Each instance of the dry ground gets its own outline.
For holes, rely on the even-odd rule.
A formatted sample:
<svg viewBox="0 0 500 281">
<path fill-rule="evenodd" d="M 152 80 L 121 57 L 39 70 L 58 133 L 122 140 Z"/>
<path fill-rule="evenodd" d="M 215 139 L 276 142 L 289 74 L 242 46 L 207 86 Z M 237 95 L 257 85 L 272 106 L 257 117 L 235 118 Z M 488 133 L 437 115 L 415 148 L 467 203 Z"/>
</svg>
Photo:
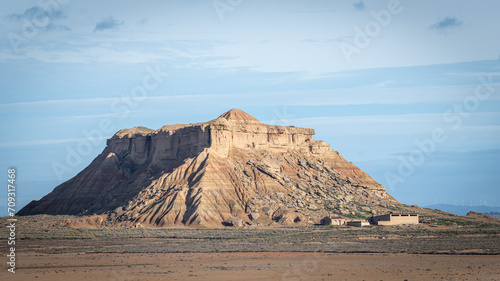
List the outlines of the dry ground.
<svg viewBox="0 0 500 281">
<path fill-rule="evenodd" d="M 156 254 L 152 253 L 132 254 L 46 254 L 26 253 L 19 257 L 21 262 L 16 274 L 11 274 L 4 271 L 0 274 L 0 280 L 49 280 L 53 281 L 80 280 L 108 280 L 112 281 L 143 280 L 400 280 L 500 280 L 500 260 L 498 256 L 486 255 L 431 255 L 409 254 L 348 254 L 326 253 L 290 253 L 249 252 L 245 253 L 166 253 Z"/>
<path fill-rule="evenodd" d="M 7 242 L 0 245 L 3 258 L 0 274 L 0 280 L 114 280 L 118 281 L 137 280 L 402 280 L 500 280 L 500 226 L 495 223 L 478 223 L 466 225 L 458 225 L 449 221 L 436 225 L 385 227 L 337 227 L 325 226 L 231 229 L 152 228 L 148 229 L 116 228 L 74 228 L 54 226 L 53 221 L 61 219 L 48 216 L 20 217 L 17 231 L 16 256 L 17 274 L 8 273 L 6 264 Z M 0 232 L 3 238 L 8 234 L 4 227 Z M 5 225 L 4 218 L 0 218 L 0 222 Z"/>
</svg>

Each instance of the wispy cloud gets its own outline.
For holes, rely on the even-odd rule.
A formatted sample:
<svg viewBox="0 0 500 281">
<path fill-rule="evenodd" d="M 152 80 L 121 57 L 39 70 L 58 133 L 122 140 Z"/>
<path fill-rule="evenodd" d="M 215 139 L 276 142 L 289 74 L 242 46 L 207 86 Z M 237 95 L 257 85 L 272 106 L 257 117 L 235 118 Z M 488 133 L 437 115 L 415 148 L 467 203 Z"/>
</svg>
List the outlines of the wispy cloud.
<svg viewBox="0 0 500 281">
<path fill-rule="evenodd" d="M 391 80 L 385 80 L 385 81 L 378 83 L 375 85 L 373 86 L 376 87 L 385 87 L 387 86 L 395 83 L 395 81 Z"/>
<path fill-rule="evenodd" d="M 52 9 L 48 11 L 44 10 L 37 6 L 33 6 L 33 7 L 27 9 L 22 13 L 19 14 L 15 13 L 9 14 L 7 17 L 11 20 L 17 21 L 21 21 L 26 19 L 31 20 L 35 16 L 38 18 L 44 16 L 49 18 L 53 20 L 54 19 L 58 19 L 65 18 L 65 16 L 63 12 L 59 9 Z"/>
<path fill-rule="evenodd" d="M 64 25 L 57 24 L 51 23 L 47 25 L 46 30 L 49 31 L 71 31 L 71 30 L 68 26 Z"/>
<path fill-rule="evenodd" d="M 406 114 L 398 114 L 366 115 L 344 116 L 329 116 L 304 118 L 286 119 L 292 123 L 299 123 L 307 121 L 311 121 L 320 124 L 343 124 L 350 125 L 348 124 L 383 123 L 410 124 L 431 123 L 436 123 L 436 121 L 443 123 L 447 123 L 443 119 L 443 113 L 411 113 Z M 468 121 L 468 126 L 462 126 L 463 128 L 472 127 L 493 128 L 500 129 L 500 125 L 491 125 L 492 122 L 496 124 L 500 114 L 499 112 L 471 112 L 470 114 L 475 116 Z"/>
<path fill-rule="evenodd" d="M 24 22 L 26 21 L 31 22 L 36 21 L 42 23 L 36 26 L 46 31 L 51 32 L 68 31 L 72 31 L 69 27 L 63 24 L 54 23 L 55 20 L 66 18 L 66 16 L 63 11 L 59 9 L 55 9 L 45 10 L 37 6 L 32 7 L 27 9 L 22 13 L 13 13 L 6 16 L 12 21 L 20 22 Z"/>
<path fill-rule="evenodd" d="M 76 120 L 87 120 L 95 118 L 107 118 L 118 117 L 122 115 L 124 113 L 120 112 L 117 112 L 115 113 L 100 114 L 88 115 L 70 116 L 64 119 L 63 122 L 72 122 Z M 135 110 L 129 110 L 128 112 L 132 113 L 135 112 L 139 112 Z"/>
<path fill-rule="evenodd" d="M 363 1 L 358 1 L 360 2 L 354 3 L 353 4 L 354 9 L 360 11 L 360 10 L 364 10 L 365 9 L 365 5 Z"/>
<path fill-rule="evenodd" d="M 115 19 L 111 17 L 104 19 L 96 23 L 96 25 L 94 29 L 94 32 L 99 31 L 114 29 L 116 29 L 120 26 L 123 25 L 124 21 L 120 22 Z"/>
<path fill-rule="evenodd" d="M 309 13 L 311 14 L 318 13 L 330 13 L 337 12 L 337 10 L 331 9 L 323 9 L 319 10 L 310 10 L 300 11 L 296 11 L 296 13 L 307 13 L 305 14 Z"/>
<path fill-rule="evenodd" d="M 111 47 L 105 46 L 86 46 L 79 49 L 64 49 L 32 47 L 25 50 L 22 55 L 14 54 L 8 50 L 0 50 L 0 61 L 32 58 L 42 62 L 53 63 L 94 63 L 98 60 L 100 63 L 107 62 L 132 63 L 142 63 L 151 62 L 155 63 L 164 59 L 168 59 L 168 52 L 162 53 L 144 50 L 140 52 L 128 49 L 124 50 L 116 50 Z M 61 32 L 66 30 L 62 27 L 57 27 Z"/>
<path fill-rule="evenodd" d="M 287 119 L 279 120 L 298 127 L 316 128 L 318 133 L 329 134 L 327 129 L 335 128 L 334 132 L 329 132 L 331 134 L 347 136 L 368 136 L 372 137 L 376 136 L 415 135 L 425 135 L 429 133 L 429 129 L 440 128 L 446 130 L 449 135 L 455 136 L 461 134 L 466 135 L 483 136 L 485 141 L 494 142 L 500 134 L 500 127 L 495 120 L 498 120 L 500 113 L 487 113 L 478 112 L 472 113 L 467 126 L 463 125 L 457 129 L 452 128 L 452 124 L 445 122 L 442 113 L 399 114 L 389 115 L 344 116 L 340 117 L 329 117 L 331 116 L 307 118 Z M 261 122 L 266 123 L 269 121 L 262 121 Z"/>
<path fill-rule="evenodd" d="M 314 90 L 290 90 L 263 92 L 256 92 L 241 94 L 203 94 L 181 95 L 149 96 L 144 98 L 141 104 L 152 108 L 160 107 L 167 103 L 172 106 L 188 106 L 194 102 L 212 106 L 223 104 L 238 104 L 250 106 L 259 105 L 262 100 L 266 100 L 267 105 L 283 105 L 284 101 L 291 106 L 333 106 L 356 105 L 382 105 L 440 103 L 451 104 L 455 102 L 462 102 L 464 98 L 475 91 L 476 85 L 470 86 L 457 86 L 415 87 L 368 87 Z M 96 114 L 108 114 L 110 105 L 120 99 L 120 97 L 80 99 L 53 100 L 0 104 L 0 112 L 31 112 L 35 110 L 42 112 L 49 112 L 63 108 L 69 108 L 73 107 L 104 110 Z M 490 97 L 490 100 L 500 100 L 500 97 Z"/>
<path fill-rule="evenodd" d="M 149 19 L 147 18 L 143 18 L 139 20 L 137 24 L 139 25 L 143 25 L 147 23 L 148 23 Z"/>
<path fill-rule="evenodd" d="M 71 143 L 83 141 L 105 140 L 108 137 L 101 137 L 97 138 L 82 138 L 64 139 L 60 139 L 38 140 L 21 141 L 9 142 L 0 142 L 0 148 L 17 147 L 37 146 L 46 145 L 51 145 L 65 143 Z"/>
<path fill-rule="evenodd" d="M 119 98 L 93 98 L 89 99 L 70 99 L 48 100 L 38 101 L 20 102 L 4 104 L 0 104 L 0 110 L 4 112 L 11 112 L 17 110 L 24 110 L 29 111 L 35 108 L 42 108 L 45 110 L 50 110 L 54 108 L 60 107 L 75 106 L 95 106 L 99 104 L 109 104 Z"/>
<path fill-rule="evenodd" d="M 455 17 L 444 17 L 446 18 L 437 21 L 437 22 L 430 26 L 430 28 L 435 30 L 442 31 L 446 31 L 450 29 L 462 27 L 463 23 L 464 22 Z"/>
</svg>

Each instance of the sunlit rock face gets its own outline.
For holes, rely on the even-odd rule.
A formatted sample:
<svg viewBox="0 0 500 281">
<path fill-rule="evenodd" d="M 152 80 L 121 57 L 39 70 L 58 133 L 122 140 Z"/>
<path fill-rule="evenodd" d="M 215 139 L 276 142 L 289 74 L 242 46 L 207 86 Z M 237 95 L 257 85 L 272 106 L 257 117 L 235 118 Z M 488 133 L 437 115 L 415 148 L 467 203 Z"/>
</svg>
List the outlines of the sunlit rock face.
<svg viewBox="0 0 500 281">
<path fill-rule="evenodd" d="M 286 225 L 317 223 L 324 216 L 332 213 L 349 214 L 354 213 L 353 206 L 363 206 L 365 212 L 381 211 L 399 203 L 386 193 L 384 188 L 363 171 L 345 159 L 324 142 L 313 139 L 314 129 L 266 125 L 239 109 L 232 109 L 213 120 L 203 123 L 184 125 L 167 125 L 157 130 L 140 127 L 121 130 L 108 140 L 106 148 L 91 164 L 73 178 L 56 187 L 52 192 L 40 200 L 32 202 L 20 211 L 19 215 L 45 214 L 104 215 L 103 224 L 128 225 L 220 227 L 229 224 L 246 225 L 253 224 L 268 225 L 276 223 Z"/>
</svg>

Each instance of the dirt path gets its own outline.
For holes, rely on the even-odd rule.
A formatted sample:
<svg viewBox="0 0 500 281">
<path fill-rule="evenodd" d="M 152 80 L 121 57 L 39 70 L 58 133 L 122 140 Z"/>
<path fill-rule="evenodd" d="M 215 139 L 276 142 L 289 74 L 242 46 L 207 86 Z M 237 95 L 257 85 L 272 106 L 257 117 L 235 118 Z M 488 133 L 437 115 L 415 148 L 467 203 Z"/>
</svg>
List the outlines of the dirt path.
<svg viewBox="0 0 500 281">
<path fill-rule="evenodd" d="M 4 267 L 0 275 L 0 280 L 49 280 L 53 281 L 80 280 L 114 280 L 118 281 L 137 280 L 400 280 L 500 280 L 500 255 L 423 255 L 401 254 L 339 254 L 317 253 L 275 253 L 261 252 L 259 253 L 207 253 L 117 254 L 54 254 L 22 253 L 18 258 L 17 274 L 8 273 Z"/>
</svg>

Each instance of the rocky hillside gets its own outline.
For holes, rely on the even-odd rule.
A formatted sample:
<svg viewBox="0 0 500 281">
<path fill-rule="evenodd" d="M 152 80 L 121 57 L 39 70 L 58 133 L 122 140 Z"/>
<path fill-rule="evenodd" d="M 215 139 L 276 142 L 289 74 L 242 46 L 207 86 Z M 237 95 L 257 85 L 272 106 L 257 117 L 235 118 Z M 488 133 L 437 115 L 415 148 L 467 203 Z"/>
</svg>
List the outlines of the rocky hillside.
<svg viewBox="0 0 500 281">
<path fill-rule="evenodd" d="M 313 139 L 314 129 L 266 125 L 241 110 L 234 109 L 209 122 L 185 125 L 167 125 L 157 130 L 140 127 L 121 130 L 108 140 L 106 148 L 90 165 L 73 178 L 58 186 L 49 194 L 40 200 L 31 202 L 17 214 L 22 215 L 44 214 L 61 215 L 99 215 L 99 224 L 168 226 L 181 225 L 204 227 L 219 227 L 223 225 L 259 224 L 270 225 L 277 223 L 287 225 L 316 223 L 324 216 L 330 214 L 358 217 L 395 210 L 403 206 L 385 192 L 384 188 L 359 168 L 347 161 L 327 144 Z"/>
</svg>

